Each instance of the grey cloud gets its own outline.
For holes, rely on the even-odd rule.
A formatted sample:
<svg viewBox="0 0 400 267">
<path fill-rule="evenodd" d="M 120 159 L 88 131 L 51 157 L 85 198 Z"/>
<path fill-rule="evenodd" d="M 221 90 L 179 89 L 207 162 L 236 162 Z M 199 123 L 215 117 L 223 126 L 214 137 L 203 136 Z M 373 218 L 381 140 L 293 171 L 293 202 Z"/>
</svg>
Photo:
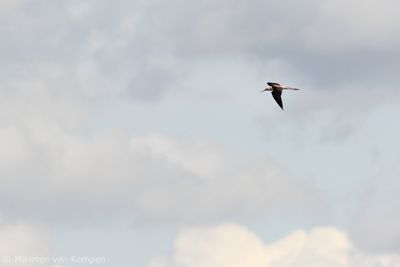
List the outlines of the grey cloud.
<svg viewBox="0 0 400 267">
<path fill-rule="evenodd" d="M 0 64 L 0 173 L 2 178 L 0 189 L 0 211 L 7 220 L 21 219 L 29 221 L 79 223 L 118 220 L 142 222 L 191 222 L 249 218 L 271 215 L 295 217 L 315 207 L 312 202 L 322 202 L 312 185 L 293 179 L 268 159 L 252 159 L 249 155 L 226 157 L 223 151 L 222 157 L 214 146 L 195 146 L 196 142 L 165 138 L 172 146 L 163 152 L 154 151 L 153 141 L 130 134 L 100 131 L 122 122 L 123 126 L 141 131 L 166 129 L 151 124 L 161 124 L 180 113 L 189 112 L 186 118 L 175 118 L 171 128 L 188 127 L 190 133 L 224 134 L 246 124 L 254 112 L 260 115 L 257 104 L 248 92 L 258 89 L 259 84 L 271 79 L 277 79 L 301 87 L 301 102 L 289 97 L 285 99 L 294 112 L 285 112 L 286 123 L 269 112 L 263 147 L 276 148 L 274 156 L 300 176 L 312 173 L 305 149 L 292 156 L 290 164 L 285 162 L 291 145 L 308 146 L 311 158 L 322 141 L 356 141 L 353 134 L 362 128 L 372 109 L 385 103 L 397 103 L 397 84 L 399 64 L 397 2 L 389 0 L 381 1 L 378 6 L 374 1 L 244 1 L 233 3 L 225 0 L 209 1 L 115 1 L 33 1 L 0 1 L 0 32 L 4 38 L 0 45 L 2 60 Z M 354 219 L 351 234 L 360 245 L 371 250 L 398 250 L 398 200 L 389 187 L 372 185 L 373 191 Z M 135 101 L 147 101 L 147 108 L 131 110 L 122 116 L 117 110 L 126 100 L 136 108 Z M 335 193 L 341 185 L 340 181 L 324 181 L 322 170 L 319 182 L 326 185 L 324 192 Z M 363 153 L 345 145 L 349 160 Z M 339 163 L 349 162 L 339 154 L 332 154 Z M 201 158 L 190 159 L 201 154 L 213 158 L 212 163 Z M 248 148 L 248 143 L 242 144 L 238 133 L 235 145 Z M 358 160 L 351 170 L 355 173 L 364 160 Z M 141 146 L 132 148 L 131 143 L 137 137 Z M 194 127 L 195 122 L 216 117 Z M 216 129 L 199 131 L 203 126 L 211 128 L 216 125 Z M 140 124 L 142 118 L 155 120 Z M 312 164 L 325 163 L 322 157 Z M 226 126 L 220 123 L 230 116 Z M 194 111 L 187 108 L 196 102 Z M 153 100 L 162 100 L 165 107 Z M 101 117 L 107 111 L 108 120 Z M 381 224 L 386 227 L 376 229 Z"/>
<path fill-rule="evenodd" d="M 400 189 L 400 184 L 398 181 L 398 170 L 391 168 L 384 171 L 379 175 L 373 175 L 369 181 L 362 185 L 358 201 L 357 209 L 353 217 L 350 227 L 351 231 L 350 233 L 359 246 L 370 251 L 387 251 L 400 252 L 400 231 L 398 226 L 400 223 L 400 217 L 398 211 L 400 208 L 400 201 L 398 197 L 398 192 Z"/>
<path fill-rule="evenodd" d="M 228 58 L 247 58 L 256 64 L 261 62 L 267 63 L 277 59 L 289 65 L 306 80 L 326 88 L 334 88 L 355 83 L 362 87 L 377 80 L 386 80 L 387 84 L 396 84 L 393 69 L 398 68 L 399 53 L 394 44 L 398 42 L 390 33 L 380 34 L 381 30 L 396 24 L 396 18 L 389 14 L 390 19 L 378 20 L 388 12 L 378 15 L 368 10 L 354 14 L 350 11 L 356 8 L 355 4 L 340 1 L 340 6 L 349 12 L 341 13 L 328 1 L 318 2 L 310 0 L 293 3 L 286 1 L 252 1 L 233 3 L 221 0 L 217 1 L 190 2 L 176 0 L 167 2 L 119 1 L 110 6 L 107 1 L 58 1 L 45 4 L 27 1 L 16 1 L 16 4 L 6 6 L 2 12 L 2 25 L 0 31 L 7 37 L 0 47 L 3 58 L 4 78 L 23 80 L 46 76 L 51 69 L 59 69 L 56 79 L 64 82 L 52 86 L 52 90 L 73 92 L 79 96 L 107 98 L 111 96 L 130 96 L 134 99 L 159 99 L 169 91 L 183 90 L 181 83 L 186 75 L 191 72 L 196 62 L 208 62 L 211 69 L 213 61 Z M 358 32 L 371 17 L 376 22 L 371 30 L 360 33 L 360 37 L 345 41 L 354 36 L 358 36 Z M 88 72 L 98 88 L 94 90 L 79 79 Z M 388 11 L 393 2 L 387 0 L 382 6 Z M 341 21 L 349 21 L 349 26 L 343 26 Z M 381 46 L 369 41 L 378 39 Z M 375 8 L 370 2 L 365 8 Z M 266 79 L 272 78 L 266 72 Z"/>
<path fill-rule="evenodd" d="M 239 216 L 252 216 L 278 209 L 280 216 L 293 207 L 297 207 L 303 211 L 312 209 L 313 190 L 311 186 L 302 185 L 289 178 L 273 165 L 261 166 L 247 163 L 240 157 L 236 159 L 224 156 L 212 145 L 197 141 L 182 143 L 166 137 L 140 138 L 133 138 L 122 132 L 99 133 L 88 140 L 77 136 L 55 131 L 49 132 L 40 128 L 26 131 L 17 128 L 0 130 L 1 140 L 1 162 L 0 171 L 3 178 L 0 194 L 2 200 L 1 209 L 5 218 L 49 222 L 68 222 L 82 224 L 91 222 L 97 218 L 113 218 L 108 222 L 123 221 L 145 222 L 180 221 L 212 221 L 222 218 L 235 218 Z"/>
<path fill-rule="evenodd" d="M 151 47 L 148 41 L 142 40 L 133 33 L 128 22 L 137 15 L 136 3 L 127 4 L 122 1 L 110 7 L 103 1 L 90 2 L 76 1 L 64 1 L 48 3 L 35 3 L 26 1 L 10 7 L 3 11 L 3 23 L 0 31 L 7 37 L 1 46 L 2 55 L 4 55 L 3 66 L 7 71 L 3 73 L 4 81 L 41 79 L 47 82 L 54 94 L 61 94 L 74 95 L 78 97 L 105 97 L 122 94 L 126 91 L 134 91 L 133 96 L 156 96 L 167 88 L 167 84 L 161 87 L 157 80 L 164 71 L 168 76 L 172 76 L 173 72 L 167 68 L 161 66 L 154 58 L 155 47 Z M 92 89 L 81 83 L 80 78 L 85 71 L 90 72 L 92 81 L 101 84 L 100 88 Z M 60 82 L 54 85 L 48 79 L 48 73 L 58 69 L 55 79 Z M 150 88 L 159 88 L 152 94 Z M 153 87 L 147 88 L 152 83 Z M 168 81 L 164 79 L 160 83 Z M 149 91 L 150 93 L 140 93 Z"/>
</svg>

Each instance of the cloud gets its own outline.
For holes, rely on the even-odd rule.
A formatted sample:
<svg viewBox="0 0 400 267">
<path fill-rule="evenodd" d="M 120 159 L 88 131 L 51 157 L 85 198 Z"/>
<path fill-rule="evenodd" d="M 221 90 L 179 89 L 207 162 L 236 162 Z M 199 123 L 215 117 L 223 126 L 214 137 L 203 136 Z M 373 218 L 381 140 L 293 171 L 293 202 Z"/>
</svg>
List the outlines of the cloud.
<svg viewBox="0 0 400 267">
<path fill-rule="evenodd" d="M 115 221 L 200 223 L 224 220 L 249 220 L 256 218 L 294 218 L 293 223 L 310 218 L 302 215 L 323 202 L 310 181 L 313 177 L 325 196 L 351 194 L 356 180 L 372 168 L 367 154 L 371 146 L 396 139 L 363 130 L 372 111 L 389 103 L 397 105 L 397 72 L 399 68 L 398 3 L 392 0 L 368 1 L 272 1 L 252 0 L 233 4 L 228 0 L 182 1 L 134 1 L 122 0 L 112 4 L 105 0 L 91 1 L 73 0 L 44 3 L 17 0 L 0 2 L 1 61 L 0 86 L 0 210 L 5 219 L 81 225 Z M 390 188 L 383 187 L 360 205 L 349 234 L 363 249 L 398 251 L 398 196 L 394 193 L 385 194 Z M 301 87 L 301 95 L 284 95 L 288 108 L 284 120 L 272 112 L 267 117 L 261 145 L 251 124 L 255 114 L 268 114 L 258 108 L 266 99 L 253 95 L 270 79 Z M 375 256 L 360 253 L 359 262 L 375 262 Z M 318 210 L 318 214 L 334 212 L 340 205 L 332 201 L 333 209 Z M 236 147 L 231 151 L 217 142 L 217 138 Z M 370 126 L 393 132 L 389 122 L 381 127 Z M 169 264 L 170 256 L 153 264 Z M 260 150 L 263 156 L 241 151 Z M 355 212 L 347 205 L 341 212 Z M 383 149 L 382 154 L 392 151 L 391 147 Z"/>
<path fill-rule="evenodd" d="M 386 0 L 378 4 L 374 1 L 364 1 L 354 0 L 352 1 L 337 1 L 334 3 L 331 1 L 322 1 L 318 8 L 317 14 L 315 17 L 315 22 L 308 30 L 306 35 L 309 39 L 308 41 L 309 45 L 318 50 L 324 50 L 332 52 L 339 52 L 354 51 L 354 49 L 361 49 L 370 50 L 395 49 L 400 40 L 395 33 L 399 30 L 399 19 L 395 11 L 399 6 L 398 2 L 390 0 Z"/>
<path fill-rule="evenodd" d="M 400 185 L 398 178 L 399 168 L 396 166 L 386 166 L 377 174 L 373 175 L 363 183 L 358 194 L 356 210 L 353 215 L 350 222 L 350 232 L 351 236 L 357 243 L 361 247 L 366 250 L 375 252 L 390 251 L 397 253 L 400 251 L 400 230 L 398 226 L 400 223 L 400 217 L 398 213 L 400 206 L 400 201 L 398 197 L 398 190 L 400 190 Z"/>
<path fill-rule="evenodd" d="M 0 136 L 1 158 L 0 173 L 3 178 L 0 193 L 3 200 L 0 207 L 5 217 L 46 221 L 78 221 L 83 223 L 99 217 L 116 218 L 133 218 L 137 221 L 192 220 L 213 220 L 223 217 L 232 217 L 244 215 L 254 215 L 280 208 L 281 212 L 294 205 L 306 210 L 312 208 L 313 190 L 312 185 L 303 185 L 293 180 L 278 167 L 265 161 L 256 161 L 246 156 L 231 154 L 222 147 L 204 138 L 178 139 L 162 135 L 136 136 L 122 130 L 111 130 L 99 131 L 89 138 L 65 132 L 59 128 L 33 124 L 26 128 L 14 127 L 0 127 Z"/>
<path fill-rule="evenodd" d="M 0 267 L 6 267 L 13 266 L 20 267 L 24 266 L 43 267 L 68 267 L 65 265 L 55 265 L 56 261 L 59 257 L 53 255 L 54 241 L 51 236 L 50 232 L 41 227 L 31 224 L 20 222 L 14 222 L 0 221 Z"/>
<path fill-rule="evenodd" d="M 238 266 L 273 267 L 277 266 L 286 267 L 314 266 L 323 267 L 354 267 L 361 266 L 390 267 L 400 266 L 400 256 L 392 254 L 380 254 L 374 255 L 366 254 L 355 247 L 344 232 L 332 227 L 315 227 L 308 232 L 298 230 L 276 241 L 266 244 L 256 235 L 240 225 L 234 224 L 223 224 L 215 227 L 203 228 L 192 228 L 182 231 L 175 240 L 173 250 L 169 256 L 161 257 L 150 264 L 151 267 L 233 267 Z"/>
<path fill-rule="evenodd" d="M 396 37 L 398 18 L 395 13 L 397 4 L 391 0 L 378 5 L 372 1 L 343 1 L 333 4 L 329 1 L 308 0 L 295 3 L 291 1 L 266 1 L 254 0 L 234 5 L 224 0 L 199 2 L 174 0 L 167 3 L 160 1 L 145 2 L 139 1 L 120 1 L 110 6 L 107 1 L 60 1 L 56 3 L 33 5 L 28 1 L 3 2 L 1 30 L 6 37 L 0 48 L 4 56 L 2 62 L 4 70 L 1 74 L 3 83 L 40 79 L 50 85 L 52 94 L 90 101 L 106 101 L 110 99 L 128 97 L 136 102 L 160 99 L 169 94 L 181 93 L 193 88 L 184 86 L 187 76 L 191 75 L 198 64 L 206 64 L 208 70 L 213 69 L 215 63 L 236 60 L 247 61 L 263 70 L 277 60 L 296 71 L 291 76 L 333 89 L 354 84 L 365 86 L 375 80 L 383 80 L 395 86 L 394 71 L 398 66 L 396 45 L 399 41 Z M 265 72 L 266 79 L 271 79 L 271 72 Z M 209 77 L 201 77 L 205 83 Z"/>
<path fill-rule="evenodd" d="M 25 259 L 28 260 L 35 257 L 43 259 L 48 258 L 51 245 L 49 235 L 43 230 L 27 224 L 22 223 L 8 224 L 1 223 L 0 226 L 0 266 L 22 266 L 26 266 Z M 33 262 L 28 264 L 31 266 L 49 266 L 52 264 L 42 264 Z"/>
</svg>

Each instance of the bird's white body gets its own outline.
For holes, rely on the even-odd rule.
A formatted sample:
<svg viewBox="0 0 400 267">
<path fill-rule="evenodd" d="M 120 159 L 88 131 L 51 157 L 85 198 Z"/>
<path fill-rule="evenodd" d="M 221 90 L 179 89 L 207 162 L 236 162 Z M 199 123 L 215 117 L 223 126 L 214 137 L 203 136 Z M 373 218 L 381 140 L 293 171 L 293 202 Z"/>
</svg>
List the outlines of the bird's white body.
<svg viewBox="0 0 400 267">
<path fill-rule="evenodd" d="M 277 85 L 273 85 L 273 86 L 265 88 L 266 89 L 262 91 L 270 91 L 279 90 L 277 91 L 282 90 L 300 90 L 300 89 L 292 87 Z"/>
</svg>

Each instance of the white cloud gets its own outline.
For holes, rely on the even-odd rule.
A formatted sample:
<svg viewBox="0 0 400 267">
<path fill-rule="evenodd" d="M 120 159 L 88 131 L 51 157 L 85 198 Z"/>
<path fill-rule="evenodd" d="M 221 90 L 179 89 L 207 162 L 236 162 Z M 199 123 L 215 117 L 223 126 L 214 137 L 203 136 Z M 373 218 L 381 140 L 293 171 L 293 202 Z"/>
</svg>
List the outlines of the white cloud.
<svg viewBox="0 0 400 267">
<path fill-rule="evenodd" d="M 50 266 L 51 262 L 43 264 L 38 261 L 46 261 L 49 257 L 50 245 L 50 239 L 48 235 L 45 231 L 29 225 L 21 223 L 14 224 L 0 224 L 0 266 L 44 266 Z M 31 263 L 26 264 L 27 261 Z"/>
<path fill-rule="evenodd" d="M 155 260 L 152 264 L 159 263 L 151 266 L 186 267 L 227 267 L 244 266 L 267 267 L 299 267 L 303 266 L 318 267 L 360 267 L 364 266 L 385 267 L 400 267 L 400 256 L 393 254 L 384 254 L 374 255 L 364 253 L 356 248 L 343 231 L 332 227 L 320 227 L 314 228 L 309 232 L 298 230 L 279 240 L 266 244 L 256 235 L 240 225 L 232 224 L 224 224 L 209 228 L 193 228 L 182 231 L 176 238 L 171 255 Z"/>
<path fill-rule="evenodd" d="M 206 266 L 212 267 L 225 266 L 237 267 L 242 266 L 247 266 L 262 267 L 266 265 L 268 260 L 265 253 L 265 249 L 263 243 L 252 233 L 236 225 L 225 225 L 210 229 L 195 229 L 187 230 L 176 238 L 174 249 L 174 261 L 177 266 L 201 267 Z"/>
</svg>

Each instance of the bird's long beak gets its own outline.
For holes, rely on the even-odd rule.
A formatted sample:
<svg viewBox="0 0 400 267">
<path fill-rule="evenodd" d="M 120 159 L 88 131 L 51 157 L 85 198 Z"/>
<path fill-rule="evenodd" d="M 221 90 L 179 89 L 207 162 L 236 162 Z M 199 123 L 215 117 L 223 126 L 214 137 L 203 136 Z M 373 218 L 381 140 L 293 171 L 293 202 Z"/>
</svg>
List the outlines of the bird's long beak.
<svg viewBox="0 0 400 267">
<path fill-rule="evenodd" d="M 261 91 L 262 92 L 267 91 L 269 89 L 267 88 L 266 88 Z"/>
</svg>

